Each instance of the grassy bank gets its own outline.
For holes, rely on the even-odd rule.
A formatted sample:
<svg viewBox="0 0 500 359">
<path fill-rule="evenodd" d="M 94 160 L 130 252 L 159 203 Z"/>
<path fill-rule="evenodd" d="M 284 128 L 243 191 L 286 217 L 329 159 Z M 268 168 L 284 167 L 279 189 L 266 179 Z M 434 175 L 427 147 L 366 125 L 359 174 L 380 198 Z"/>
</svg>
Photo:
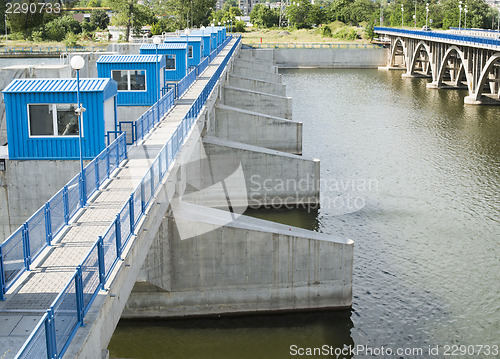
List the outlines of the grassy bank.
<svg viewBox="0 0 500 359">
<path fill-rule="evenodd" d="M 328 25 L 323 25 L 322 27 L 310 29 L 288 29 L 284 28 L 280 29 L 267 29 L 251 28 L 246 32 L 242 34 L 242 41 L 246 44 L 269 43 L 355 43 L 369 43 L 370 41 L 366 37 L 363 27 L 347 26 L 340 22 L 335 22 Z M 327 26 L 329 30 L 325 30 Z"/>
</svg>

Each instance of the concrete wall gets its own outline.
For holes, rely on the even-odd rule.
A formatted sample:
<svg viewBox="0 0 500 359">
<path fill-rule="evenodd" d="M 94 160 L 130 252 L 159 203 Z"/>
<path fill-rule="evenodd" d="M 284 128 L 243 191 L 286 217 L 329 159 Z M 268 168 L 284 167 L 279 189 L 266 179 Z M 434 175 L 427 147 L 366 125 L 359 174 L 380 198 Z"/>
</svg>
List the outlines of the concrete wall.
<svg viewBox="0 0 500 359">
<path fill-rule="evenodd" d="M 31 216 L 37 210 L 81 170 L 79 161 L 67 160 L 69 161 L 16 161 L 6 160 L 6 171 L 0 171 L 0 243 L 5 239 Z"/>
<path fill-rule="evenodd" d="M 207 136 L 203 139 L 207 156 L 212 163 L 212 171 L 217 174 L 226 171 L 229 163 L 241 163 L 243 170 L 245 181 L 239 190 L 233 190 L 237 193 L 247 193 L 249 206 L 257 208 L 263 206 L 289 206 L 305 204 L 315 204 L 319 203 L 320 160 L 299 156 L 240 143 Z"/>
<path fill-rule="evenodd" d="M 286 89 L 285 85 L 278 83 L 269 82 L 256 79 L 247 78 L 230 74 L 228 85 L 234 87 L 239 88 L 266 93 L 279 96 L 286 96 Z"/>
<path fill-rule="evenodd" d="M 223 101 L 224 105 L 261 113 L 266 115 L 283 118 L 291 120 L 292 118 L 292 98 L 273 95 L 255 91 L 241 89 L 229 86 L 225 86 L 223 90 Z"/>
<path fill-rule="evenodd" d="M 278 73 L 278 67 L 277 67 L 272 63 L 268 63 L 268 64 L 256 61 L 253 59 L 248 60 L 243 58 L 239 57 L 236 62 L 236 65 L 239 66 L 254 70 L 254 71 L 259 72 L 263 72 Z"/>
<path fill-rule="evenodd" d="M 351 306 L 352 288 L 352 266 L 353 242 L 347 239 L 335 237 L 245 216 L 241 216 L 229 224 L 221 226 L 218 219 L 224 215 L 218 210 L 188 205 L 183 207 L 182 214 L 177 211 L 174 221 L 170 216 L 154 241 L 145 263 L 145 267 L 140 276 L 141 280 L 135 285 L 123 314 L 124 318 L 151 317 L 168 317 L 262 311 L 278 311 L 298 309 L 345 308 Z M 206 234 L 182 240 L 177 233 L 175 221 L 194 226 L 202 225 L 210 229 Z"/>
<path fill-rule="evenodd" d="M 282 83 L 281 74 L 273 73 L 269 72 L 259 71 L 259 72 L 249 68 L 243 66 L 239 66 L 237 62 L 236 62 L 233 68 L 232 74 L 243 77 L 255 79 L 272 82 L 277 83 Z"/>
<path fill-rule="evenodd" d="M 223 105 L 217 105 L 215 113 L 215 122 L 210 127 L 208 134 L 220 138 L 244 143 L 290 153 L 297 154 L 302 154 L 302 122 L 296 122 L 276 117 L 268 116 L 260 113 L 249 111 Z"/>
<path fill-rule="evenodd" d="M 240 58 L 252 59 L 257 61 L 274 62 L 274 49 L 260 49 L 242 48 L 239 54 Z"/>
<path fill-rule="evenodd" d="M 388 49 L 309 49 L 294 49 L 278 48 L 274 50 L 274 59 L 278 67 L 283 68 L 298 68 L 302 67 L 307 68 L 377 68 L 380 66 L 385 66 L 387 62 Z M 268 56 L 267 52 L 263 52 L 262 56 Z M 255 53 L 259 54 L 258 49 Z"/>
</svg>

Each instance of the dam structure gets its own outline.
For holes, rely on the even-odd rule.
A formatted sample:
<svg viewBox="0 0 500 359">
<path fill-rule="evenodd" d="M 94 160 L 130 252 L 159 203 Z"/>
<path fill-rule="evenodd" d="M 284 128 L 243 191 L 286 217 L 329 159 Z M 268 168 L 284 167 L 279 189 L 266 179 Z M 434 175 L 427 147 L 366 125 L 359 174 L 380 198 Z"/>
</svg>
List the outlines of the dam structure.
<svg viewBox="0 0 500 359">
<path fill-rule="evenodd" d="M 320 160 L 302 156 L 302 123 L 294 121 L 291 102 L 273 61 L 257 58 L 253 52 L 241 49 L 241 39 L 223 34 L 216 48 L 139 118 L 118 118 L 116 122 L 131 121 L 131 133 L 108 131 L 108 145 L 78 174 L 0 245 L 0 323 L 0 355 L 5 358 L 98 358 L 107 356 L 106 348 L 120 318 L 171 317 L 276 311 L 350 308 L 352 301 L 353 240 L 244 216 L 246 208 L 301 206 L 307 208 L 319 204 Z M 22 82 L 12 82 L 7 89 L 13 94 Z M 114 92 L 103 87 L 111 102 Z M 98 83 L 113 86 L 113 82 L 103 81 Z"/>
</svg>

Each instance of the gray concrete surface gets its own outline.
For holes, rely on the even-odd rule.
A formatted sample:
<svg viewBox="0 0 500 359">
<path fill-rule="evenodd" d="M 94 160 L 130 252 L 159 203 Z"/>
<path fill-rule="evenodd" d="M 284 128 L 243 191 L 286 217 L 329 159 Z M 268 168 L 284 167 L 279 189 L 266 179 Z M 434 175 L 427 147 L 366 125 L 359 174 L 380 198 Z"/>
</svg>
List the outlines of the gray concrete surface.
<svg viewBox="0 0 500 359">
<path fill-rule="evenodd" d="M 232 74 L 229 74 L 229 80 L 228 85 L 234 87 L 239 88 L 266 93 L 279 96 L 286 96 L 286 86 L 280 83 L 275 83 L 267 81 L 262 81 L 262 80 L 243 77 Z"/>
<path fill-rule="evenodd" d="M 274 50 L 274 59 L 278 68 L 351 68 L 355 69 L 362 68 L 377 68 L 386 64 L 388 53 L 387 49 L 329 49 L 321 48 L 311 49 L 294 49 L 278 48 Z M 268 56 L 265 51 L 262 56 Z"/>
<path fill-rule="evenodd" d="M 281 74 L 273 73 L 275 72 L 256 71 L 250 68 L 243 66 L 239 66 L 237 62 L 236 62 L 232 72 L 235 75 L 243 77 L 256 79 L 266 81 L 277 83 L 282 83 Z"/>
<path fill-rule="evenodd" d="M 237 88 L 230 86 L 225 86 L 223 89 L 223 93 L 222 100 L 224 105 L 237 108 L 261 113 L 270 116 L 283 118 L 291 120 L 292 118 L 292 98 L 280 96 L 272 95 L 266 93 L 243 89 Z"/>
<path fill-rule="evenodd" d="M 246 192 L 249 206 L 257 208 L 265 206 L 271 206 L 282 207 L 300 205 L 315 205 L 319 203 L 320 183 L 320 164 L 319 160 L 240 143 L 221 139 L 215 137 L 205 136 L 203 140 L 207 157 L 212 160 L 212 166 L 220 166 L 211 169 L 215 173 L 228 171 L 229 164 L 236 163 L 241 163 L 244 172 L 245 182 L 237 192 Z"/>
<path fill-rule="evenodd" d="M 275 150 L 296 154 L 302 154 L 302 122 L 297 122 L 277 117 L 265 115 L 261 113 L 249 111 L 223 105 L 217 105 L 215 109 L 215 121 L 210 127 L 208 134 L 220 138 Z"/>
<path fill-rule="evenodd" d="M 336 237 L 245 216 L 241 216 L 228 224 L 224 224 L 219 220 L 225 215 L 219 210 L 185 204 L 176 213 L 175 220 L 171 217 L 166 218 L 157 237 L 154 241 L 145 263 L 148 271 L 141 271 L 141 281 L 137 282 L 124 310 L 123 318 L 169 317 L 266 311 L 281 311 L 303 309 L 346 308 L 352 305 L 352 272 L 353 242 L 348 239 Z M 182 240 L 177 234 L 175 221 L 191 226 L 206 226 L 208 231 L 205 235 Z"/>
</svg>

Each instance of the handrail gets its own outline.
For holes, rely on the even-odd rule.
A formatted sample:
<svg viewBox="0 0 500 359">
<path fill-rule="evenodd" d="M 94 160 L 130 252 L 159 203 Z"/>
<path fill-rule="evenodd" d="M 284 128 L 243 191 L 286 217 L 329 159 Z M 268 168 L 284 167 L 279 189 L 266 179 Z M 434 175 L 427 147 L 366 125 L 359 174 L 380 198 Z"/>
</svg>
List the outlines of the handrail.
<svg viewBox="0 0 500 359">
<path fill-rule="evenodd" d="M 5 300 L 5 294 L 19 278 L 24 273 L 30 270 L 31 263 L 35 260 L 44 249 L 51 245 L 52 240 L 67 226 L 69 222 L 84 205 L 90 197 L 110 176 L 126 156 L 125 134 L 122 133 L 84 168 L 82 173 L 78 174 L 44 204 L 0 245 L 0 300 Z"/>
<path fill-rule="evenodd" d="M 5 46 L 7 47 L 3 47 L 0 53 L 28 53 L 32 54 L 35 53 L 48 54 L 53 53 L 76 52 L 103 52 L 107 50 L 105 46 L 67 46 L 63 47 L 55 46 L 48 46 L 44 47 L 38 46 L 14 47 L 9 47 Z"/>
<path fill-rule="evenodd" d="M 200 94 L 194 102 L 169 139 L 162 148 L 148 171 L 126 201 L 114 220 L 107 229 L 103 236 L 99 237 L 64 288 L 59 294 L 38 324 L 35 329 L 16 356 L 16 359 L 29 358 L 31 354 L 35 352 L 39 354 L 46 352 L 49 358 L 62 358 L 78 328 L 84 324 L 84 319 L 99 290 L 103 289 L 113 269 L 118 262 L 127 243 L 134 234 L 138 224 L 147 211 L 148 207 L 164 177 L 174 160 L 192 128 L 207 99 L 210 95 L 228 62 L 241 40 L 241 36 L 234 44 Z M 230 37 L 218 47 L 218 54 L 232 38 Z M 62 319 L 66 322 L 60 328 L 58 324 Z"/>
<path fill-rule="evenodd" d="M 313 49 L 311 48 L 318 49 L 324 48 L 333 49 L 341 49 L 345 48 L 350 49 L 378 49 L 382 46 L 378 44 L 368 44 L 346 43 L 261 43 L 256 44 L 244 44 L 247 46 L 254 48 L 274 48 L 297 49 Z"/>
<path fill-rule="evenodd" d="M 403 35 L 410 35 L 414 37 L 426 39 L 442 41 L 449 42 L 463 42 L 469 45 L 493 47 L 500 47 L 500 39 L 495 39 L 491 38 L 481 37 L 466 35 L 457 35 L 448 33 L 428 31 L 410 30 L 394 28 L 382 27 L 375 27 L 374 31 L 378 33 L 383 33 Z"/>
</svg>

